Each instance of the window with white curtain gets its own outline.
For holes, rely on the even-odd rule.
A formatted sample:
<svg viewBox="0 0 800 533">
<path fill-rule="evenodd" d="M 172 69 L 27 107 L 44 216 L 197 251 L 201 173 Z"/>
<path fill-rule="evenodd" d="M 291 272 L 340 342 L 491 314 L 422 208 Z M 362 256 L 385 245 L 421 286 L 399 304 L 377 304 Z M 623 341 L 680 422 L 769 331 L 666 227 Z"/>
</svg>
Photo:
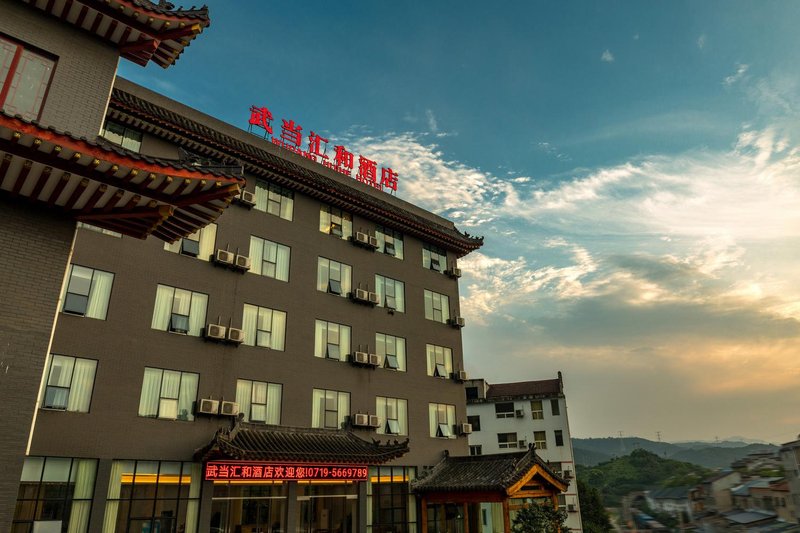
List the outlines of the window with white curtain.
<svg viewBox="0 0 800 533">
<path fill-rule="evenodd" d="M 72 264 L 71 263 L 68 274 L 68 280 L 62 300 L 62 311 L 65 313 L 83 316 L 102 320 L 106 319 L 109 301 L 115 274 Z"/>
<path fill-rule="evenodd" d="M 427 269 L 443 272 L 447 269 L 447 260 L 446 251 L 433 245 L 425 243 L 423 246 L 423 267 Z"/>
<path fill-rule="evenodd" d="M 204 329 L 208 299 L 206 294 L 159 284 L 157 290 L 153 317 L 151 325 L 153 329 L 196 336 L 201 336 Z"/>
<path fill-rule="evenodd" d="M 250 236 L 250 245 L 249 256 L 251 260 L 251 267 L 249 272 L 283 281 L 288 281 L 289 277 L 290 255 L 290 247 L 254 236 Z"/>
<path fill-rule="evenodd" d="M 50 363 L 47 372 L 46 384 L 42 407 L 50 409 L 57 409 L 78 412 L 89 412 L 96 371 L 97 361 L 93 360 L 53 354 L 50 359 Z"/>
<path fill-rule="evenodd" d="M 430 344 L 426 344 L 427 366 L 427 375 L 442 378 L 449 378 L 453 371 L 452 350 L 449 348 Z"/>
<path fill-rule="evenodd" d="M 402 260 L 404 257 L 403 234 L 401 233 L 382 226 L 376 226 L 376 238 L 378 242 L 378 246 L 377 251 L 394 257 Z"/>
<path fill-rule="evenodd" d="M 89 519 L 92 509 L 92 502 L 98 461 L 94 459 L 84 459 L 56 457 L 26 457 L 23 464 L 15 510 L 10 531 L 15 532 L 38 531 L 37 522 L 41 526 L 43 522 L 58 521 L 62 523 L 58 530 L 70 533 L 85 533 L 88 529 Z"/>
<path fill-rule="evenodd" d="M 346 422 L 349 416 L 350 406 L 350 393 L 332 390 L 313 389 L 312 398 L 312 428 L 340 429 Z"/>
<path fill-rule="evenodd" d="M 321 358 L 327 358 L 342 361 L 346 361 L 351 349 L 350 338 L 351 340 L 351 329 L 349 326 L 321 320 L 315 320 L 315 356 Z"/>
<path fill-rule="evenodd" d="M 380 426 L 376 429 L 376 433 L 383 434 L 408 435 L 407 402 L 405 399 L 382 397 L 378 396 L 376 399 L 376 414 L 379 418 Z"/>
<path fill-rule="evenodd" d="M 449 297 L 445 295 L 428 290 L 424 290 L 424 295 L 425 317 L 426 319 L 444 323 L 446 323 L 449 316 Z"/>
<path fill-rule="evenodd" d="M 400 371 L 406 371 L 406 342 L 404 338 L 381 333 L 376 333 L 376 353 L 381 356 L 381 360 L 384 368 Z"/>
<path fill-rule="evenodd" d="M 293 217 L 293 192 L 273 183 L 258 180 L 256 183 L 255 190 L 255 209 L 261 211 L 277 216 L 283 219 L 291 221 Z"/>
<path fill-rule="evenodd" d="M 240 412 L 244 414 L 244 421 L 249 422 L 276 425 L 280 424 L 282 393 L 282 385 L 280 384 L 238 379 L 237 384 L 236 401 L 239 406 Z"/>
<path fill-rule="evenodd" d="M 205 261 L 211 260 L 215 254 L 216 232 L 217 227 L 216 224 L 209 224 L 188 236 L 177 240 L 173 243 L 164 243 L 164 249 L 171 252 L 198 258 Z"/>
<path fill-rule="evenodd" d="M 317 290 L 337 295 L 343 297 L 347 297 L 351 291 L 351 266 L 319 256 L 318 261 L 318 273 Z"/>
<path fill-rule="evenodd" d="M 138 412 L 139 416 L 175 420 L 190 421 L 194 420 L 194 404 L 196 400 L 199 374 L 194 373 L 145 367 L 144 376 Z"/>
<path fill-rule="evenodd" d="M 447 404 L 429 403 L 429 433 L 431 437 L 444 438 L 455 438 L 456 436 L 453 431 L 455 423 L 455 406 Z"/>
<path fill-rule="evenodd" d="M 322 205 L 320 209 L 320 223 L 319 228 L 321 232 L 343 239 L 349 239 L 352 235 L 352 215 L 340 209 L 326 205 Z"/>
<path fill-rule="evenodd" d="M 379 298 L 378 306 L 385 307 L 391 310 L 395 310 L 401 312 L 405 312 L 404 295 L 404 283 L 400 281 L 380 275 L 375 274 L 375 282 L 376 292 Z"/>
<path fill-rule="evenodd" d="M 282 311 L 268 308 L 245 304 L 243 314 L 243 328 L 245 335 L 244 345 L 263 347 L 283 351 L 285 347 L 286 313 Z"/>
</svg>

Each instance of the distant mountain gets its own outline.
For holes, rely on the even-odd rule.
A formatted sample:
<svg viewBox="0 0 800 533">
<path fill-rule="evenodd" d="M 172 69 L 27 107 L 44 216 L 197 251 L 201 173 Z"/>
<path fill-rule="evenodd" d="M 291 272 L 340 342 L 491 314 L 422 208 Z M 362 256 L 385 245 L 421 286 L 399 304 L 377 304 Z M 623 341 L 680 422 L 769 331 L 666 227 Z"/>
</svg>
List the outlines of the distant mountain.
<svg viewBox="0 0 800 533">
<path fill-rule="evenodd" d="M 751 453 L 764 451 L 777 452 L 778 447 L 770 444 L 750 444 L 743 442 L 722 441 L 710 443 L 706 442 L 687 442 L 677 443 L 657 442 L 636 437 L 614 438 L 604 438 L 572 439 L 576 463 L 588 466 L 594 466 L 611 458 L 624 456 L 637 449 L 642 449 L 662 457 L 691 463 L 710 468 L 721 468 L 729 466 L 733 461 L 742 458 Z"/>
</svg>

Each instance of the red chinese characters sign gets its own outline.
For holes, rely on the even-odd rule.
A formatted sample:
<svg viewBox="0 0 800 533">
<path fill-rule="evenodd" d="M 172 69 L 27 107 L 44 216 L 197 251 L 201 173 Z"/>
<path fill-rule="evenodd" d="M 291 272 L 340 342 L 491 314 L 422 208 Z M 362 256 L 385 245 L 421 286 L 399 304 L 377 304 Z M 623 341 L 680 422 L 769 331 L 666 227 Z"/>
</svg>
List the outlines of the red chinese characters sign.
<svg viewBox="0 0 800 533">
<path fill-rule="evenodd" d="M 304 142 L 303 133 L 303 128 L 292 120 L 281 119 L 281 129 L 279 134 L 273 132 L 273 116 L 267 107 L 250 106 L 249 132 L 255 127 L 265 131 L 264 136 L 270 135 L 272 143 L 319 163 L 325 166 L 377 189 L 397 192 L 398 174 L 389 167 L 381 167 L 379 176 L 377 162 L 371 160 L 359 155 L 355 166 L 356 160 L 353 153 L 348 151 L 343 145 L 335 145 L 332 159 L 327 156 L 328 139 L 321 136 L 311 130 Z"/>
<path fill-rule="evenodd" d="M 368 467 L 363 465 L 296 464 L 245 462 L 229 462 L 211 461 L 205 464 L 204 475 L 205 480 L 253 481 L 262 480 L 273 480 L 296 481 L 319 480 L 358 481 L 367 480 L 368 474 Z"/>
</svg>

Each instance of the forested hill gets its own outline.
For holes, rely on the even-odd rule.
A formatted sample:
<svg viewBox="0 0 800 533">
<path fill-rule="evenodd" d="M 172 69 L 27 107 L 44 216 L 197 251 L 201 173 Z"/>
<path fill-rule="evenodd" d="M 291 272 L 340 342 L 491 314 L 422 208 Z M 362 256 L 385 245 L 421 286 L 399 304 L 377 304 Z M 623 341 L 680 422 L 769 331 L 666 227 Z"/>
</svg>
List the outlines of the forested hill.
<svg viewBox="0 0 800 533">
<path fill-rule="evenodd" d="M 744 457 L 751 453 L 764 451 L 777 452 L 778 447 L 770 444 L 750 444 L 742 442 L 723 441 L 712 443 L 694 442 L 678 443 L 657 442 L 635 437 L 625 438 L 593 438 L 585 439 L 573 438 L 572 440 L 576 463 L 589 466 L 596 465 L 616 457 L 624 456 L 637 449 L 645 450 L 664 458 L 668 458 L 692 463 L 709 468 L 721 468 L 728 467 L 734 461 Z"/>
<path fill-rule="evenodd" d="M 631 492 L 663 487 L 691 487 L 712 474 L 711 470 L 694 464 L 667 459 L 642 449 L 637 449 L 627 455 L 590 467 L 578 465 L 577 477 L 600 492 L 606 506 L 618 506 L 622 496 Z"/>
</svg>

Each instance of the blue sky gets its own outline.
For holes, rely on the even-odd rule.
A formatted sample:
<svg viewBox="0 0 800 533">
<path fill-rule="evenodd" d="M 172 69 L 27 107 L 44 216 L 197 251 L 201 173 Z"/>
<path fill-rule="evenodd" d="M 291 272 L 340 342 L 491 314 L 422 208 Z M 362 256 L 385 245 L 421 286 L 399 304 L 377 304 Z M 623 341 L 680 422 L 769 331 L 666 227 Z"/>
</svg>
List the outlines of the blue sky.
<svg viewBox="0 0 800 533">
<path fill-rule="evenodd" d="M 267 105 L 277 119 L 289 118 L 399 172 L 399 196 L 453 219 L 460 229 L 486 237 L 485 248 L 461 260 L 465 356 L 470 374 L 494 382 L 550 378 L 563 370 L 574 436 L 636 435 L 674 440 L 742 435 L 774 442 L 793 440 L 800 431 L 800 214 L 800 31 L 800 3 L 789 1 L 640 2 L 636 1 L 508 2 L 492 6 L 485 2 L 268 3 L 254 0 L 210 1 L 212 24 L 168 71 L 121 62 L 119 74 L 236 125 L 246 126 L 250 104 Z"/>
</svg>

